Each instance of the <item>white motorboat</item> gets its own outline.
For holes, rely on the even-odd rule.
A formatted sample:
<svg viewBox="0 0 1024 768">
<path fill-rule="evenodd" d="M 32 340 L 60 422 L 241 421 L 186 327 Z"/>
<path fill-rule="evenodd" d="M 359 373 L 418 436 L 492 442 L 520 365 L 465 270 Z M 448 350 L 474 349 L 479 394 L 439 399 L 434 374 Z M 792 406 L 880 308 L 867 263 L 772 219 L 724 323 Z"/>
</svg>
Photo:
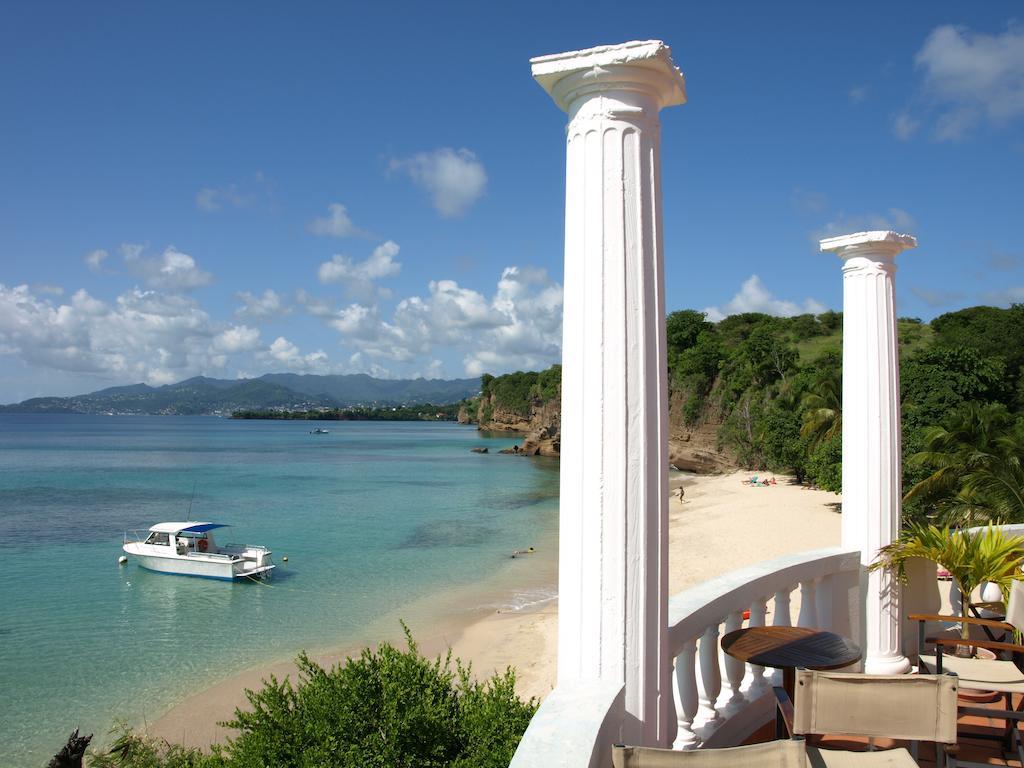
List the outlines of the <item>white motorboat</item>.
<svg viewBox="0 0 1024 768">
<path fill-rule="evenodd" d="M 268 578 L 275 566 L 272 561 L 271 550 L 263 546 L 230 544 L 218 545 L 211 531 L 228 526 L 209 522 L 165 522 L 152 526 L 146 536 L 132 540 L 125 534 L 123 552 L 134 557 L 142 567 L 158 572 L 227 580 L 246 578 Z"/>
</svg>

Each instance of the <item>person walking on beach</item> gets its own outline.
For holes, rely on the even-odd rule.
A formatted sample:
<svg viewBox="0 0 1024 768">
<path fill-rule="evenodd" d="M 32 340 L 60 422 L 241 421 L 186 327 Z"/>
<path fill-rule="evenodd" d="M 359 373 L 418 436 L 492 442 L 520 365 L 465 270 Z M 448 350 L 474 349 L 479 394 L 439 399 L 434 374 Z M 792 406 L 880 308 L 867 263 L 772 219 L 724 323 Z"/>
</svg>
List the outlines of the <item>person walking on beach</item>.
<svg viewBox="0 0 1024 768">
<path fill-rule="evenodd" d="M 683 486 L 679 486 L 678 491 L 678 496 L 680 503 L 684 503 L 684 499 L 685 491 Z"/>
</svg>

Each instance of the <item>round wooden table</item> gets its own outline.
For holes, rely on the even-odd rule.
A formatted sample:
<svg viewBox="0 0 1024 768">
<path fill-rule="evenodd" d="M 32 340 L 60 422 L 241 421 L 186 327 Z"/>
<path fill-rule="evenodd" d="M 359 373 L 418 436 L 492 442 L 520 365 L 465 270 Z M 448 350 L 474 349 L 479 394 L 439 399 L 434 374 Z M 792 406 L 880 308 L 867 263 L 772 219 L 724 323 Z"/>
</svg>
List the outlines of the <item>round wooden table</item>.
<svg viewBox="0 0 1024 768">
<path fill-rule="evenodd" d="M 745 628 L 730 632 L 722 637 L 721 644 L 723 651 L 734 658 L 751 664 L 783 669 L 783 686 L 792 701 L 794 694 L 796 667 L 819 670 L 839 669 L 859 661 L 862 655 L 859 647 L 850 640 L 832 632 L 815 628 L 775 626 Z"/>
</svg>

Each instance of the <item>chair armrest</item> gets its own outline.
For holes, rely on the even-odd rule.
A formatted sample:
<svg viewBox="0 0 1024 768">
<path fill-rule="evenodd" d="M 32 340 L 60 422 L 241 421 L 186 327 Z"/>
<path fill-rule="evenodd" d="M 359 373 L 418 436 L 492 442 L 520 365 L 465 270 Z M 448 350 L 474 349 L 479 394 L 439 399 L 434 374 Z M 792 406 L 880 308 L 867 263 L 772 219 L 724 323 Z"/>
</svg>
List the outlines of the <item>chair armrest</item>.
<svg viewBox="0 0 1024 768">
<path fill-rule="evenodd" d="M 1001 650 L 1014 652 L 1024 654 L 1024 646 L 1016 644 L 994 641 L 967 639 L 947 637 L 934 637 L 927 640 L 939 646 L 968 646 L 984 648 L 992 650 Z"/>
<path fill-rule="evenodd" d="M 787 735 L 791 738 L 793 737 L 794 707 L 788 694 L 784 688 L 776 685 L 773 689 L 776 699 L 778 715 L 785 727 Z"/>
<path fill-rule="evenodd" d="M 1004 601 L 999 601 L 970 603 L 968 607 L 985 610 L 998 611 L 1000 614 L 1005 615 L 1005 606 Z"/>
<path fill-rule="evenodd" d="M 984 626 L 1009 631 L 1013 631 L 1014 627 L 1006 622 L 987 619 L 983 619 L 966 616 L 958 616 L 935 614 L 910 614 L 907 618 L 913 621 L 939 621 L 960 623 L 961 622 L 978 626 Z"/>
</svg>

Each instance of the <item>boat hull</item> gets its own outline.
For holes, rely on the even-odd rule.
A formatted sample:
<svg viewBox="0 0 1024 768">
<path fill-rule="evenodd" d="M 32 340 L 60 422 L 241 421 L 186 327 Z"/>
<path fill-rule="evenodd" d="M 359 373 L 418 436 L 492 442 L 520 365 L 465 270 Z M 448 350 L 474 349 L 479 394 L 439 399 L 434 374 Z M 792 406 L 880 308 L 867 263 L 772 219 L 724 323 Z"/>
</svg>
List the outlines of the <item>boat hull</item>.
<svg viewBox="0 0 1024 768">
<path fill-rule="evenodd" d="M 125 553 L 135 558 L 139 565 L 145 569 L 162 573 L 231 581 L 244 578 L 266 578 L 275 567 L 274 565 L 258 565 L 250 561 L 223 555 L 210 555 L 194 554 L 187 556 L 168 556 L 142 551 L 143 545 L 134 545 L 130 543 L 123 546 Z"/>
</svg>

